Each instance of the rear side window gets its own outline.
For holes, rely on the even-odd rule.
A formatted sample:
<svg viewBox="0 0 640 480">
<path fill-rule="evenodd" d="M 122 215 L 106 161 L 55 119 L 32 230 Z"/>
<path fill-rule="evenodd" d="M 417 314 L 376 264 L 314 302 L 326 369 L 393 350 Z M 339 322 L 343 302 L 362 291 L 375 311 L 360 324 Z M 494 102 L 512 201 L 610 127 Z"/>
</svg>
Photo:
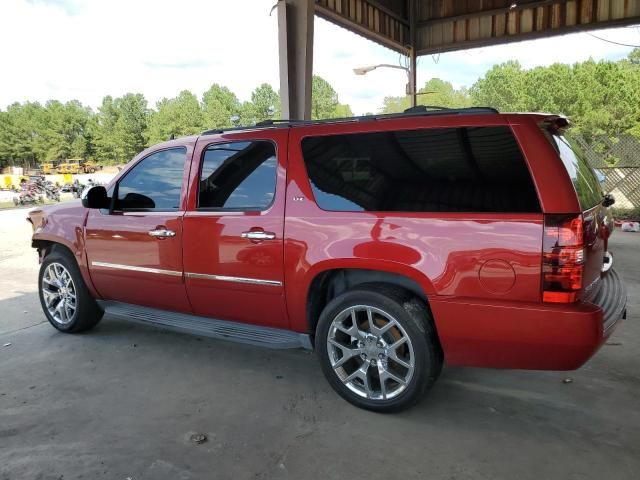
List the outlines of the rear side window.
<svg viewBox="0 0 640 480">
<path fill-rule="evenodd" d="M 539 212 L 540 208 L 536 192 L 523 156 L 509 127 L 497 126 L 429 129 L 308 137 L 302 141 L 302 151 L 316 201 L 321 209 L 336 211 L 479 212 Z"/>
<path fill-rule="evenodd" d="M 554 144 L 571 179 L 577 194 L 580 205 L 583 211 L 587 210 L 599 204 L 602 200 L 603 196 L 600 184 L 593 170 L 582 155 L 576 144 L 565 137 L 558 135 L 553 135 Z"/>
<path fill-rule="evenodd" d="M 180 209 L 180 203 L 184 166 L 186 158 L 186 148 L 182 147 L 161 151 L 151 154 L 136 164 L 118 184 L 117 190 L 118 194 L 116 208 L 124 210 L 176 210 Z"/>
<path fill-rule="evenodd" d="M 275 146 L 271 142 L 265 141 L 243 141 L 212 145 L 205 151 L 200 174 L 198 202 L 198 208 L 202 209 L 255 210 L 265 210 L 271 205 L 275 192 L 277 163 Z"/>
</svg>

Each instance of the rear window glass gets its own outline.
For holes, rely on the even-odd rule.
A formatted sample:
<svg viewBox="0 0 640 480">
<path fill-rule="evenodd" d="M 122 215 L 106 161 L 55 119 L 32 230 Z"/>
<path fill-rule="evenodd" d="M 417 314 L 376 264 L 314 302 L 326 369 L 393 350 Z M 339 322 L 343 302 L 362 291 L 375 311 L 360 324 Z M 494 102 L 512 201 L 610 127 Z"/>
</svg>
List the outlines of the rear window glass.
<svg viewBox="0 0 640 480">
<path fill-rule="evenodd" d="M 525 161 L 509 127 L 487 127 L 444 128 L 308 137 L 302 141 L 303 156 L 316 201 L 320 208 L 333 211 L 514 212 L 540 212 L 539 202 Z"/>
<path fill-rule="evenodd" d="M 594 172 L 583 156 L 578 146 L 572 141 L 563 136 L 557 135 L 553 135 L 553 140 L 564 165 L 571 179 L 577 194 L 582 211 L 587 210 L 599 204 L 602 200 L 603 196 L 599 181 Z"/>
</svg>

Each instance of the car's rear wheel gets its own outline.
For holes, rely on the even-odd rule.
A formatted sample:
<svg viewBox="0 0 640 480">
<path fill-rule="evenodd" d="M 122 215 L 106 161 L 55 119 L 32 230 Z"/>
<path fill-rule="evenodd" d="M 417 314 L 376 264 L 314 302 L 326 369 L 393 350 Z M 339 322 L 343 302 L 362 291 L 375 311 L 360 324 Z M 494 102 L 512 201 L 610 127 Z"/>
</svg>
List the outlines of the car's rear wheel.
<svg viewBox="0 0 640 480">
<path fill-rule="evenodd" d="M 89 293 L 81 274 L 78 266 L 71 254 L 61 249 L 54 249 L 44 259 L 41 265 L 39 275 L 39 294 L 42 307 L 47 318 L 52 325 L 59 330 L 68 333 L 77 333 L 91 329 L 102 319 L 103 312 Z"/>
<path fill-rule="evenodd" d="M 331 385 L 346 400 L 359 407 L 382 412 L 396 411 L 409 407 L 419 400 L 436 379 L 442 367 L 442 354 L 429 311 L 423 302 L 405 290 L 391 286 L 370 284 L 357 287 L 332 300 L 325 308 L 320 317 L 316 334 L 316 345 L 324 374 Z"/>
</svg>

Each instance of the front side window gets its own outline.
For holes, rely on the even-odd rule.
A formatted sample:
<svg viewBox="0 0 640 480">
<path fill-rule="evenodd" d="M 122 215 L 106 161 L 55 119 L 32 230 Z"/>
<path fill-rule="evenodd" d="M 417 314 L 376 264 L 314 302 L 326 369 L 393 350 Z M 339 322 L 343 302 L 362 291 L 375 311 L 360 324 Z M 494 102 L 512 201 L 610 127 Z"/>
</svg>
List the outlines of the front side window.
<svg viewBox="0 0 640 480">
<path fill-rule="evenodd" d="M 273 200 L 275 192 L 277 163 L 275 146 L 270 141 L 240 141 L 213 145 L 207 148 L 204 154 L 199 180 L 198 209 L 265 210 L 270 206 Z"/>
<path fill-rule="evenodd" d="M 184 168 L 186 157 L 186 148 L 183 147 L 156 152 L 146 157 L 135 165 L 117 185 L 117 196 L 116 209 L 121 210 L 179 210 Z"/>
<path fill-rule="evenodd" d="M 524 158 L 510 128 L 501 126 L 488 127 L 440 128 L 308 137 L 302 141 L 302 152 L 316 202 L 321 209 L 334 211 L 470 212 L 540 212 L 540 207 L 536 192 Z"/>
</svg>

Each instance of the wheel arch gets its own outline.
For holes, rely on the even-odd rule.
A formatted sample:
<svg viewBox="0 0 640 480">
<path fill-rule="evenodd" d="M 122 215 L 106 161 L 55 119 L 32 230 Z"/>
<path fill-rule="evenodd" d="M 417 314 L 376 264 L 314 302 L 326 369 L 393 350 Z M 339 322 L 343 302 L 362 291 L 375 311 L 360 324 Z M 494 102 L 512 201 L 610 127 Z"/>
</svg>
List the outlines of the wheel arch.
<svg viewBox="0 0 640 480">
<path fill-rule="evenodd" d="M 37 250 L 41 261 L 47 255 L 51 252 L 55 250 L 60 250 L 65 251 L 75 258 L 73 252 L 69 246 L 61 242 L 57 241 L 41 239 L 34 239 L 31 246 Z"/>
<path fill-rule="evenodd" d="M 377 283 L 392 285 L 410 292 L 423 301 L 430 310 L 428 296 L 434 293 L 432 284 L 427 279 L 415 274 L 402 273 L 393 270 L 380 268 L 363 268 L 363 266 L 343 266 L 321 269 L 315 272 L 309 284 L 306 294 L 306 308 L 305 313 L 307 330 L 313 339 L 320 315 L 325 306 L 334 298 L 348 290 L 358 285 Z"/>
<path fill-rule="evenodd" d="M 48 235 L 34 235 L 32 239 L 32 247 L 38 250 L 39 262 L 42 263 L 44 257 L 53 251 L 64 251 L 68 253 L 70 257 L 74 259 L 79 269 L 85 284 L 91 295 L 95 298 L 101 298 L 95 288 L 91 279 L 89 270 L 85 260 L 86 259 L 84 250 L 79 250 L 70 242 L 63 238 L 56 237 L 52 237 Z"/>
</svg>

